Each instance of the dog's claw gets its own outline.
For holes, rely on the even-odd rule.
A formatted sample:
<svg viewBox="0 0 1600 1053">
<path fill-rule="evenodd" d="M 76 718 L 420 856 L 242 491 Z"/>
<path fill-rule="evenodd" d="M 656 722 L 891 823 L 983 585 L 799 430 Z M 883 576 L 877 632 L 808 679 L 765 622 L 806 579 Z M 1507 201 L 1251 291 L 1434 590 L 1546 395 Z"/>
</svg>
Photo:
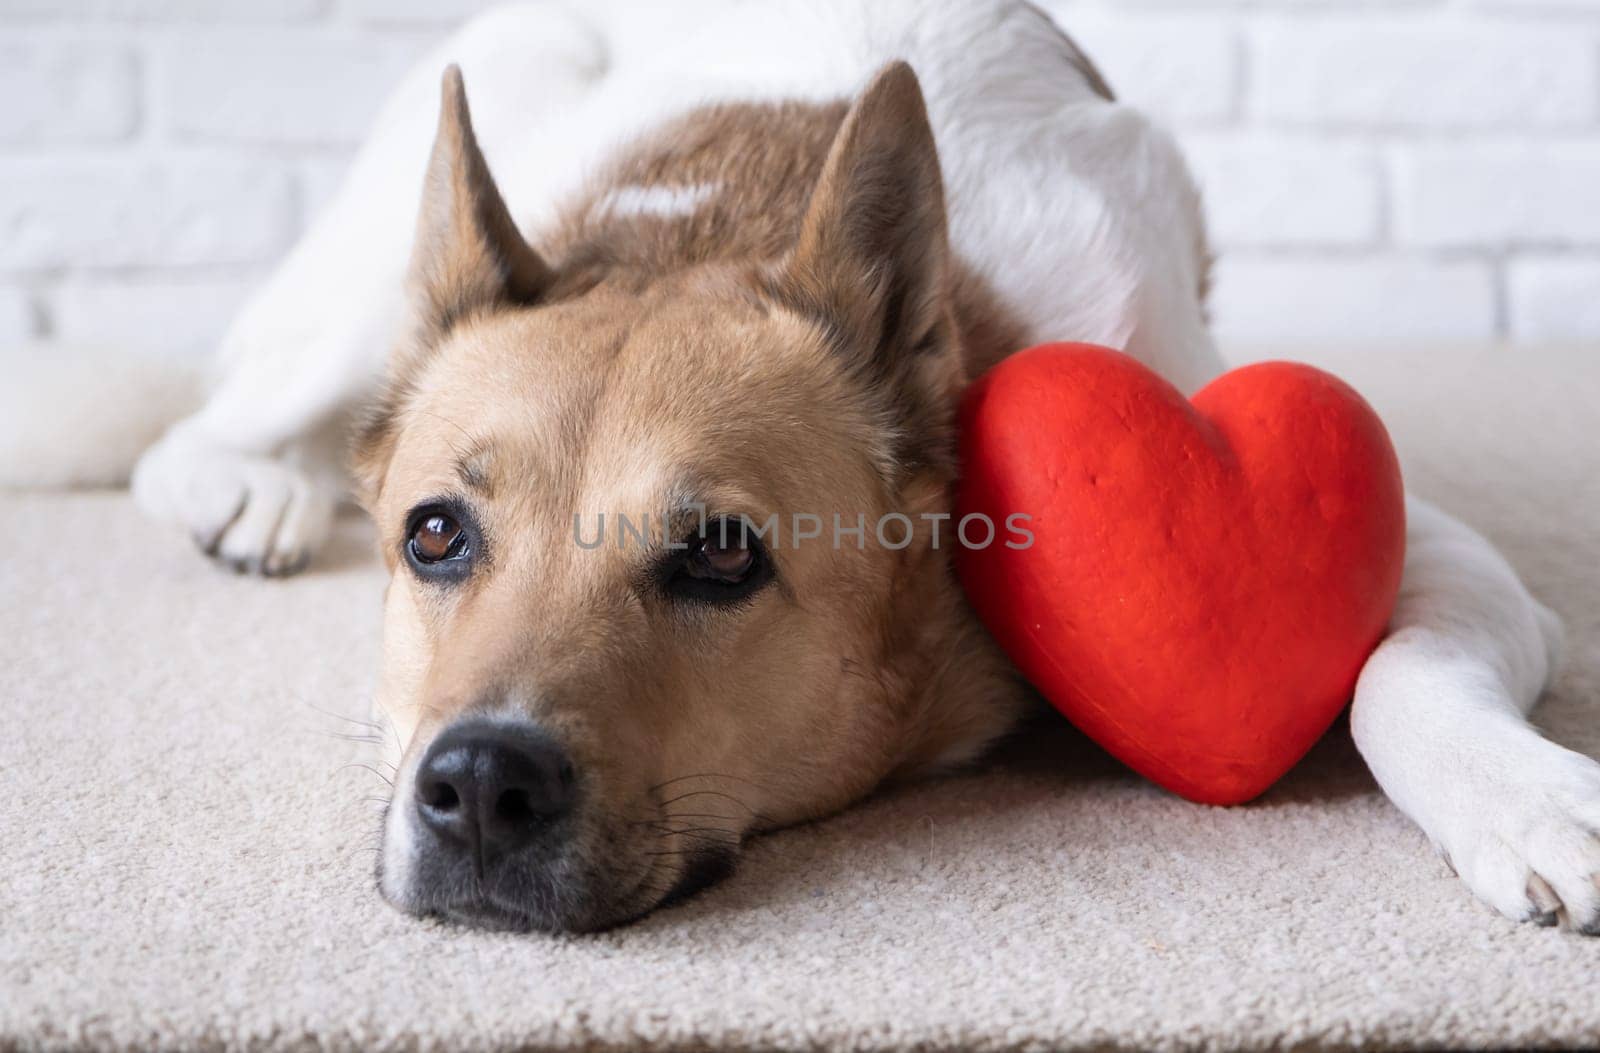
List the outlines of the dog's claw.
<svg viewBox="0 0 1600 1053">
<path fill-rule="evenodd" d="M 143 456 L 134 476 L 135 495 L 149 514 L 184 525 L 198 549 L 237 573 L 284 577 L 305 568 L 313 551 L 329 533 L 336 497 L 298 466 L 277 457 L 239 453 L 215 442 L 193 427 L 179 426 Z"/>
<path fill-rule="evenodd" d="M 1481 898 L 1510 919 L 1548 928 L 1559 926 L 1584 935 L 1600 936 L 1600 838 L 1593 833 L 1595 816 L 1600 813 L 1600 763 L 1541 739 L 1533 763 L 1526 765 L 1516 781 L 1483 794 L 1484 804 L 1470 812 L 1471 821 L 1458 826 L 1444 844 L 1467 885 Z"/>
</svg>

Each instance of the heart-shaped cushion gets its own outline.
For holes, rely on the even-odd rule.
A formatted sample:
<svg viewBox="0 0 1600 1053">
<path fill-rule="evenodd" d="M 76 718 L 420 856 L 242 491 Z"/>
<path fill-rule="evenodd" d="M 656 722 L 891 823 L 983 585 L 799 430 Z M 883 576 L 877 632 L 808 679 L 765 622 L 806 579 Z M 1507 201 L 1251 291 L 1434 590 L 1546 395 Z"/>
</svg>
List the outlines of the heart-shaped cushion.
<svg viewBox="0 0 1600 1053">
<path fill-rule="evenodd" d="M 986 531 L 974 520 L 955 558 L 962 583 L 981 620 L 1026 677 L 1070 720 L 1134 770 L 1188 799 L 1213 804 L 1239 803 L 1259 795 L 1301 758 L 1342 711 L 1365 660 L 1381 637 L 1397 596 L 1404 554 L 1404 495 L 1398 462 L 1382 421 L 1353 389 L 1325 372 L 1293 363 L 1264 363 L 1229 372 L 1189 399 L 1124 353 L 1083 345 L 1053 344 L 1010 356 L 973 385 L 962 407 L 962 476 L 957 515 L 985 514 L 996 526 L 994 543 L 979 548 Z"/>
</svg>

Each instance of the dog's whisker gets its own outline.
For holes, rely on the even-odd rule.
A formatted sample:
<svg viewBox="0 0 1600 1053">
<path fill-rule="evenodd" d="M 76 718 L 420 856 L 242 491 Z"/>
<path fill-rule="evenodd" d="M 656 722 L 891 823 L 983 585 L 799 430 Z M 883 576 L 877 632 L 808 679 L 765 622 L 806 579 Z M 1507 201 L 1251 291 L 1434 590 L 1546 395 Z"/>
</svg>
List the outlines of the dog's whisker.
<svg viewBox="0 0 1600 1053">
<path fill-rule="evenodd" d="M 740 816 L 710 813 L 678 812 L 666 815 L 665 818 L 670 820 L 687 819 L 704 819 L 725 820 L 729 822 L 739 822 Z"/>
<path fill-rule="evenodd" d="M 740 818 L 735 816 L 708 816 L 697 813 L 673 814 L 664 813 L 656 817 L 636 822 L 632 825 L 693 827 L 697 825 L 704 826 L 713 825 L 706 820 L 722 820 L 722 824 L 716 824 L 717 828 L 732 829 L 740 827 Z"/>
<path fill-rule="evenodd" d="M 744 816 L 733 814 L 702 812 L 672 812 L 661 810 L 657 810 L 649 813 L 642 819 L 631 821 L 636 823 L 645 822 L 651 822 L 666 819 L 693 818 L 721 819 L 730 822 L 741 822 Z"/>
<path fill-rule="evenodd" d="M 739 847 L 742 842 L 738 837 L 725 837 L 710 833 L 690 831 L 668 831 L 663 833 L 668 837 L 675 836 L 707 844 L 713 844 L 731 847 Z"/>
<path fill-rule="evenodd" d="M 667 843 L 673 838 L 679 838 L 707 843 L 715 843 L 736 846 L 742 843 L 742 839 L 737 835 L 725 831 L 703 830 L 663 830 L 657 832 L 659 839 L 658 843 Z"/>
<path fill-rule="evenodd" d="M 724 779 L 736 782 L 741 782 L 758 790 L 765 790 L 764 786 L 749 779 L 724 773 L 706 772 L 679 776 L 665 781 L 649 788 L 649 792 L 654 793 L 668 786 L 693 779 Z"/>
<path fill-rule="evenodd" d="M 690 826 L 682 827 L 663 824 L 652 828 L 659 833 L 671 835 L 701 835 L 714 834 L 737 838 L 741 836 L 737 831 L 715 826 Z"/>
<path fill-rule="evenodd" d="M 377 744 L 385 740 L 379 735 L 359 735 L 342 732 L 324 730 L 317 733 L 326 737 L 348 741 Z"/>
<path fill-rule="evenodd" d="M 370 765 L 360 762 L 352 762 L 337 767 L 328 777 L 329 781 L 344 771 L 351 769 L 360 769 L 371 773 L 393 788 L 394 783 L 390 778 Z"/>
<path fill-rule="evenodd" d="M 669 844 L 671 838 L 676 837 L 686 841 L 708 846 L 714 845 L 723 847 L 736 848 L 742 844 L 738 838 L 723 837 L 712 834 L 689 832 L 680 833 L 664 832 L 657 842 L 657 846 Z"/>
<path fill-rule="evenodd" d="M 380 725 L 375 721 L 359 718 L 324 708 L 304 698 L 297 700 L 307 708 L 325 716 L 355 724 L 369 727 L 377 730 Z"/>
<path fill-rule="evenodd" d="M 464 437 L 468 440 L 469 447 L 478 441 L 468 430 L 455 421 L 439 413 L 425 409 L 419 409 L 418 412 L 435 419 L 456 429 Z M 465 451 L 458 450 L 451 444 L 453 452 L 459 454 Z"/>
<path fill-rule="evenodd" d="M 735 796 L 718 790 L 698 790 L 684 793 L 659 803 L 663 809 L 673 804 L 697 796 L 715 796 L 729 801 L 748 812 L 753 817 L 766 822 L 766 817 Z"/>
</svg>

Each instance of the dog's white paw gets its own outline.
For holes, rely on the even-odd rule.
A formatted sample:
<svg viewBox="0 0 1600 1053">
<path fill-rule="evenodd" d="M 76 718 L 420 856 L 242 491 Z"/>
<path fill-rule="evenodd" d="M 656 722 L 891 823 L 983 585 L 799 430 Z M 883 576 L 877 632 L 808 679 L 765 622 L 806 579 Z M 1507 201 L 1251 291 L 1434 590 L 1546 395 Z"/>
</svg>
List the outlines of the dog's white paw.
<svg viewBox="0 0 1600 1053">
<path fill-rule="evenodd" d="M 1504 782 L 1461 787 L 1457 817 L 1439 843 L 1448 863 L 1477 896 L 1509 918 L 1549 926 L 1560 925 L 1587 935 L 1600 935 L 1600 763 L 1541 739 L 1515 767 L 1507 766 Z"/>
<path fill-rule="evenodd" d="M 184 527 L 202 550 L 237 571 L 275 576 L 301 571 L 330 532 L 337 499 L 326 487 L 301 468 L 276 458 L 233 451 L 211 440 L 186 422 L 178 426 L 142 456 L 134 471 L 132 484 L 135 498 L 148 516 Z"/>
</svg>

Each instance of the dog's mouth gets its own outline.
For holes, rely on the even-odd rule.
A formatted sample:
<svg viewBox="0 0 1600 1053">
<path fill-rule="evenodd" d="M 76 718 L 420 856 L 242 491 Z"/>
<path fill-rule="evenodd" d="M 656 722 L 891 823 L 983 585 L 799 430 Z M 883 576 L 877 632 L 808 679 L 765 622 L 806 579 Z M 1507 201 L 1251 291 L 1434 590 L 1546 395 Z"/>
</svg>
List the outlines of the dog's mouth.
<svg viewBox="0 0 1600 1053">
<path fill-rule="evenodd" d="M 499 904 L 488 898 L 474 898 L 443 904 L 433 909 L 428 915 L 451 924 L 485 931 L 530 932 L 542 929 L 539 918 L 518 907 Z"/>
<path fill-rule="evenodd" d="M 648 910 L 669 906 L 683 901 L 731 876 L 737 867 L 737 850 L 730 847 L 708 847 L 697 850 L 689 856 L 678 879 L 665 896 Z"/>
<path fill-rule="evenodd" d="M 388 850 L 379 854 L 376 872 L 378 888 L 386 900 L 405 913 L 483 931 L 564 934 L 597 932 L 635 922 L 659 909 L 680 903 L 734 874 L 738 858 L 737 841 L 720 842 L 669 849 L 653 847 L 648 842 L 633 852 L 592 860 L 571 847 L 545 859 L 531 856 L 500 859 L 483 870 L 423 849 L 413 849 L 410 859 L 390 858 Z M 609 837 L 596 837 L 585 841 L 615 844 Z"/>
</svg>

